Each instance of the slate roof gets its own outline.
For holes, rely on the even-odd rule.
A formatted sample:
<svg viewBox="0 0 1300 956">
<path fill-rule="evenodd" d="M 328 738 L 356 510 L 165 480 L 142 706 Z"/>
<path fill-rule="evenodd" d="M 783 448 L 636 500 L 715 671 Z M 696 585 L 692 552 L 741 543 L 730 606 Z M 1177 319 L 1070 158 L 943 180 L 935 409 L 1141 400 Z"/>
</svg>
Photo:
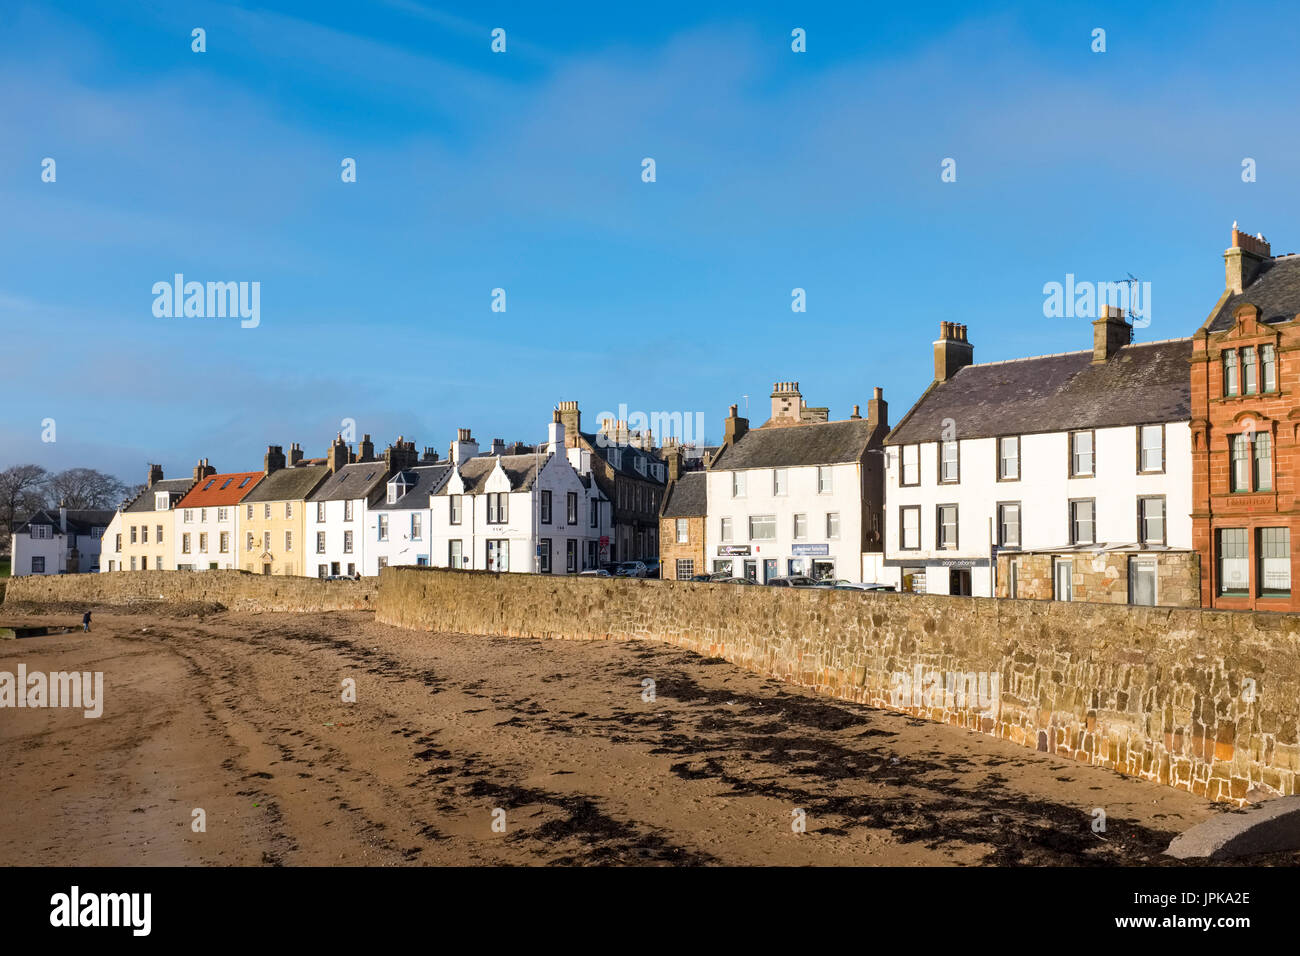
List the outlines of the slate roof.
<svg viewBox="0 0 1300 956">
<path fill-rule="evenodd" d="M 233 505 L 239 503 L 255 486 L 258 481 L 264 477 L 263 472 L 253 472 L 213 474 L 197 482 L 193 487 L 176 506 L 180 508 L 196 508 Z"/>
<path fill-rule="evenodd" d="M 1124 346 L 1104 364 L 1092 365 L 1092 350 L 967 366 L 945 382 L 932 385 L 887 437 L 884 444 L 893 445 L 938 441 L 949 418 L 959 439 L 966 439 L 1190 420 L 1190 338 Z"/>
<path fill-rule="evenodd" d="M 128 505 L 122 510 L 126 512 L 155 512 L 155 495 L 167 491 L 171 496 L 172 506 L 185 495 L 195 483 L 192 477 L 180 479 L 167 479 L 161 480 L 146 488 Z"/>
<path fill-rule="evenodd" d="M 382 491 L 389 473 L 383 460 L 359 462 L 343 466 L 305 499 L 313 502 L 370 498 L 378 492 Z"/>
<path fill-rule="evenodd" d="M 430 495 L 437 491 L 451 475 L 452 469 L 449 461 L 437 465 L 419 466 L 403 470 L 402 474 L 406 475 L 413 485 L 396 503 L 391 504 L 387 503 L 387 488 L 385 488 L 385 498 L 372 510 L 410 510 L 428 508 Z"/>
<path fill-rule="evenodd" d="M 328 467 L 322 464 L 301 465 L 278 469 L 262 479 L 243 500 L 247 503 L 260 502 L 304 500 L 330 473 Z"/>
<path fill-rule="evenodd" d="M 811 423 L 772 428 L 751 429 L 735 444 L 724 448 L 709 468 L 713 471 L 837 464 L 857 461 L 863 458 L 874 427 L 866 418 L 822 423 Z"/>
<path fill-rule="evenodd" d="M 91 509 L 67 509 L 68 532 L 79 534 L 89 534 L 93 527 L 106 528 L 117 513 L 113 510 Z M 61 525 L 59 509 L 40 509 L 16 526 L 13 533 L 18 534 L 28 532 L 32 524 L 44 524 L 53 525 L 57 534 Z"/>
<path fill-rule="evenodd" d="M 540 464 L 544 465 L 547 459 L 546 455 L 541 456 L 540 461 L 537 455 L 527 455 L 496 456 L 490 455 L 473 457 L 462 463 L 459 469 L 465 485 L 465 494 L 478 494 L 484 492 L 487 480 L 499 460 L 509 480 L 513 491 L 529 490 L 533 484 Z M 445 482 L 436 493 L 440 495 L 449 494 L 448 487 Z"/>
<path fill-rule="evenodd" d="M 701 470 L 682 474 L 676 482 L 670 484 L 665 496 L 661 510 L 661 516 L 667 518 L 697 516 L 707 515 L 707 474 Z"/>
<path fill-rule="evenodd" d="M 1207 325 L 1207 331 L 1218 332 L 1233 328 L 1235 310 L 1243 304 L 1255 305 L 1260 311 L 1260 320 L 1264 322 L 1293 321 L 1300 312 L 1300 255 L 1288 255 L 1266 260 L 1243 293 L 1230 295 Z"/>
<path fill-rule="evenodd" d="M 581 437 L 585 441 L 592 453 L 608 463 L 614 471 L 625 476 L 662 485 L 666 483 L 666 466 L 664 480 L 656 479 L 650 467 L 651 463 L 662 463 L 662 459 L 652 453 L 631 445 L 602 444 L 599 436 L 589 433 L 581 433 Z M 615 448 L 622 450 L 621 467 L 616 468 L 608 453 Z M 635 461 L 639 458 L 644 460 L 644 473 L 637 470 Z"/>
</svg>

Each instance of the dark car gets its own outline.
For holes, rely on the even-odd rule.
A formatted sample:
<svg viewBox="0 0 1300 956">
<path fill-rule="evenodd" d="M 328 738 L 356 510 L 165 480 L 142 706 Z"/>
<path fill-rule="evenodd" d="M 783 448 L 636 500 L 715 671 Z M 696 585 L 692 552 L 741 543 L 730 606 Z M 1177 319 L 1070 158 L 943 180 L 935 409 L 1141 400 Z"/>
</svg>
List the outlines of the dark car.
<svg viewBox="0 0 1300 956">
<path fill-rule="evenodd" d="M 810 577 L 803 575 L 787 575 L 789 576 L 778 577 L 770 579 L 767 583 L 768 586 L 777 587 L 812 588 L 817 586 L 817 581 Z"/>
<path fill-rule="evenodd" d="M 757 581 L 748 578 L 740 577 L 726 577 L 728 578 L 715 579 L 714 583 L 724 583 L 748 585 L 758 585 Z"/>
</svg>

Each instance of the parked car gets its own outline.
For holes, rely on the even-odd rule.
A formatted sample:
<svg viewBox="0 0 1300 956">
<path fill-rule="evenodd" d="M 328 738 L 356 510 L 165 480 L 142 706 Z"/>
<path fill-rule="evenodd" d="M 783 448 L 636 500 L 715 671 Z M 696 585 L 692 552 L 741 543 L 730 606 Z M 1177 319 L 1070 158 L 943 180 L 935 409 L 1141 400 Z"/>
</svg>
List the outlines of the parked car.
<svg viewBox="0 0 1300 956">
<path fill-rule="evenodd" d="M 834 585 L 834 589 L 843 590 L 851 590 L 873 592 L 893 592 L 897 590 L 893 585 L 876 583 L 852 582 L 845 581 L 843 582 L 838 582 Z"/>
<path fill-rule="evenodd" d="M 625 561 L 618 564 L 614 572 L 615 576 L 644 578 L 648 576 L 648 569 L 646 564 L 641 561 Z"/>
<path fill-rule="evenodd" d="M 789 575 L 785 576 L 773 578 L 767 582 L 768 586 L 779 587 L 812 588 L 816 586 L 817 582 L 812 578 L 805 575 Z"/>
<path fill-rule="evenodd" d="M 661 574 L 661 563 L 659 559 L 653 559 L 644 563 L 646 563 L 647 571 L 647 577 L 659 578 Z"/>
<path fill-rule="evenodd" d="M 612 577 L 609 571 L 603 568 L 591 569 L 581 571 L 578 576 Z"/>
<path fill-rule="evenodd" d="M 692 576 L 688 581 L 697 582 L 709 582 L 717 580 L 721 580 L 721 578 L 715 575 L 707 574 L 698 574 Z"/>
<path fill-rule="evenodd" d="M 740 577 L 726 577 L 728 578 L 715 579 L 714 583 L 725 583 L 747 585 L 758 585 L 757 581 L 748 578 Z"/>
</svg>

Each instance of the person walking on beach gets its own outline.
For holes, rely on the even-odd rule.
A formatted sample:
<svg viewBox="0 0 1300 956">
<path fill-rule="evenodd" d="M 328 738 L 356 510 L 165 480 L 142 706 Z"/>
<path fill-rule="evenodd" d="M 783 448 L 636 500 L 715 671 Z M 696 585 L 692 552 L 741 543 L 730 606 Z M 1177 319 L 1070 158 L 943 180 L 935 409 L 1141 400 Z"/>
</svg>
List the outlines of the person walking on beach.
<svg viewBox="0 0 1300 956">
<path fill-rule="evenodd" d="M 91 617 L 91 613 L 88 609 L 83 616 L 83 632 L 90 632 Z"/>
</svg>

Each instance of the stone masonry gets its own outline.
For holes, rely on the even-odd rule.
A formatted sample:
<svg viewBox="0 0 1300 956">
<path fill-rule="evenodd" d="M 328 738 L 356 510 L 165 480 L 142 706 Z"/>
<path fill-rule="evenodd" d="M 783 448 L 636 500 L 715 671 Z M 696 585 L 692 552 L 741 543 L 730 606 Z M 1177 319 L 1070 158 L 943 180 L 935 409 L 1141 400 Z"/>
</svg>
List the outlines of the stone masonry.
<svg viewBox="0 0 1300 956">
<path fill-rule="evenodd" d="M 959 726 L 1220 800 L 1241 804 L 1252 787 L 1292 795 L 1300 767 L 1300 616 L 1104 604 L 749 587 L 666 581 L 509 575 L 391 567 L 383 571 L 376 609 L 379 621 L 408 628 L 496 635 L 582 639 L 650 639 L 676 645 L 833 696 Z M 973 692 L 981 683 L 997 691 L 990 702 Z"/>
</svg>

